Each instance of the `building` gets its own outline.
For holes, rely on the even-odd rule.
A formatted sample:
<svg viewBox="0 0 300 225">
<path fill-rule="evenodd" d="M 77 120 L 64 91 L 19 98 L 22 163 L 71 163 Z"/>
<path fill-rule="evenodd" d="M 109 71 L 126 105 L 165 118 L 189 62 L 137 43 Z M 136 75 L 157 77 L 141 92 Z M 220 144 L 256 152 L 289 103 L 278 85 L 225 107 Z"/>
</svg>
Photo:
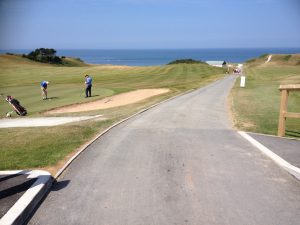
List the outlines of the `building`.
<svg viewBox="0 0 300 225">
<path fill-rule="evenodd" d="M 206 61 L 206 63 L 212 66 L 219 67 L 225 67 L 226 69 L 227 65 L 226 61 Z"/>
</svg>

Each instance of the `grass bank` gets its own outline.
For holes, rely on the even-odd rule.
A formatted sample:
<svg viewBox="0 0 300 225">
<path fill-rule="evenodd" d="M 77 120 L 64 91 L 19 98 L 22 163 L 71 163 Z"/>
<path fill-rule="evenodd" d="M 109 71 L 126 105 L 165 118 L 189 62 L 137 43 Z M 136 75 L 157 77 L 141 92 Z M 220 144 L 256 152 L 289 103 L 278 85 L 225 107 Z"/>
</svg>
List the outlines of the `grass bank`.
<svg viewBox="0 0 300 225">
<path fill-rule="evenodd" d="M 184 64 L 161 66 L 133 67 L 123 66 L 95 65 L 85 65 L 73 67 L 67 66 L 57 66 L 38 63 L 16 56 L 0 55 L 0 77 L 1 81 L 0 92 L 14 96 L 27 108 L 30 117 L 34 117 L 47 110 L 61 106 L 100 99 L 113 95 L 139 89 L 156 88 L 169 88 L 170 92 L 162 95 L 153 97 L 137 103 L 126 106 L 80 113 L 74 113 L 68 115 L 91 115 L 102 114 L 107 120 L 103 121 L 91 120 L 55 127 L 35 128 L 18 128 L 0 129 L 0 170 L 9 169 L 19 169 L 46 168 L 55 174 L 58 165 L 70 157 L 83 144 L 114 123 L 150 105 L 191 89 L 198 88 L 223 77 L 223 70 L 203 64 Z M 84 83 L 84 76 L 87 72 L 93 76 L 93 98 L 83 99 Z M 43 80 L 47 80 L 51 82 L 48 88 L 51 101 L 42 101 L 39 84 Z M 4 100 L 0 100 L 0 116 L 4 116 L 6 112 L 12 110 Z"/>
<path fill-rule="evenodd" d="M 268 134 L 277 135 L 280 100 L 280 92 L 278 89 L 280 84 L 300 84 L 300 55 L 274 55 L 269 63 L 265 63 L 265 62 L 269 55 L 265 55 L 259 58 L 250 60 L 249 62 L 245 64 L 246 84 L 246 88 L 239 88 L 239 78 L 231 92 L 232 99 L 231 106 L 233 113 L 235 126 L 241 130 Z M 300 138 L 300 120 L 298 119 L 288 118 L 286 122 L 286 136 Z M 294 92 L 290 94 L 288 106 L 288 111 L 293 112 L 300 112 L 300 92 Z"/>
</svg>

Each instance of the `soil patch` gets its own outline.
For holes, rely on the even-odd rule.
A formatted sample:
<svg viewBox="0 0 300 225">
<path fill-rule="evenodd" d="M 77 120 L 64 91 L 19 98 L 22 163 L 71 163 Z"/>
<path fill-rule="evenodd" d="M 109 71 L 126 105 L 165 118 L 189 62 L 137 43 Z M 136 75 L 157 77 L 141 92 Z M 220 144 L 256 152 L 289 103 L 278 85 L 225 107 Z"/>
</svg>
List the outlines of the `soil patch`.
<svg viewBox="0 0 300 225">
<path fill-rule="evenodd" d="M 101 109 L 114 108 L 112 107 L 122 106 L 135 103 L 148 98 L 154 96 L 166 93 L 170 91 L 170 90 L 165 88 L 163 89 L 143 89 L 129 92 L 109 97 L 96 101 L 85 103 L 84 103 L 62 107 L 47 111 L 46 114 L 66 113 L 77 112 L 81 112 L 94 110 Z"/>
</svg>

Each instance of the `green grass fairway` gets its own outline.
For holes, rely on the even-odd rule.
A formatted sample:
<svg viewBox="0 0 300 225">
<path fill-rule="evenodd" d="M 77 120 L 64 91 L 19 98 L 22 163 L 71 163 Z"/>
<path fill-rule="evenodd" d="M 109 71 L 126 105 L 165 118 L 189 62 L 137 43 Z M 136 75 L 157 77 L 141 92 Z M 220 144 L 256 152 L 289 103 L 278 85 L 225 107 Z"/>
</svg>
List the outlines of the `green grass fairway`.
<svg viewBox="0 0 300 225">
<path fill-rule="evenodd" d="M 223 72 L 221 69 L 201 64 L 184 64 L 168 66 L 138 67 L 120 67 L 94 66 L 68 67 L 56 66 L 32 62 L 27 59 L 14 56 L 6 55 L 0 57 L 0 65 L 1 69 L 0 74 L 1 81 L 0 88 L 0 93 L 11 95 L 18 99 L 28 110 L 29 116 L 35 115 L 39 112 L 52 108 L 74 103 L 91 101 L 120 93 L 138 89 L 151 88 L 169 88 L 176 93 L 198 87 L 205 81 L 211 78 L 211 75 L 221 74 Z M 84 73 L 92 74 L 93 80 L 93 98 L 84 99 Z M 48 97 L 53 99 L 46 101 L 41 101 L 40 81 L 45 80 L 51 81 L 48 87 Z M 0 101 L 0 116 L 3 117 L 10 107 L 5 101 Z"/>
<path fill-rule="evenodd" d="M 105 97 L 138 89 L 153 88 L 170 88 L 170 92 L 162 95 L 153 97 L 131 105 L 103 110 L 97 110 L 89 112 L 69 114 L 74 115 L 82 114 L 89 115 L 101 114 L 109 120 L 103 121 L 85 121 L 62 126 L 41 128 L 22 128 L 0 129 L 0 170 L 10 169 L 46 168 L 55 167 L 62 160 L 69 156 L 79 147 L 98 133 L 117 121 L 155 103 L 185 91 L 203 86 L 224 76 L 223 70 L 203 64 L 183 64 L 163 66 L 132 67 L 122 66 L 88 65 L 73 60 L 74 66 L 57 66 L 37 63 L 21 57 L 9 55 L 0 55 L 0 93 L 11 95 L 19 100 L 23 106 L 27 108 L 29 116 L 40 116 L 40 113 L 55 107 L 100 99 Z M 87 72 L 93 79 L 92 98 L 84 99 L 84 76 Z M 48 88 L 50 100 L 42 101 L 40 86 L 42 80 L 50 81 Z M 3 118 L 6 112 L 11 111 L 10 105 L 1 98 L 0 103 L 0 114 Z"/>
<path fill-rule="evenodd" d="M 250 60 L 245 66 L 246 80 L 246 88 L 240 88 L 239 85 L 240 79 L 238 79 L 232 91 L 232 107 L 236 127 L 241 130 L 263 133 L 277 135 L 280 101 L 280 92 L 278 89 L 280 84 L 300 84 L 300 55 L 274 55 L 270 63 L 264 63 L 268 56 L 263 56 L 257 59 Z M 286 121 L 286 134 L 287 136 L 300 138 L 300 119 L 288 118 Z M 300 113 L 300 92 L 292 92 L 289 97 L 288 111 Z"/>
</svg>

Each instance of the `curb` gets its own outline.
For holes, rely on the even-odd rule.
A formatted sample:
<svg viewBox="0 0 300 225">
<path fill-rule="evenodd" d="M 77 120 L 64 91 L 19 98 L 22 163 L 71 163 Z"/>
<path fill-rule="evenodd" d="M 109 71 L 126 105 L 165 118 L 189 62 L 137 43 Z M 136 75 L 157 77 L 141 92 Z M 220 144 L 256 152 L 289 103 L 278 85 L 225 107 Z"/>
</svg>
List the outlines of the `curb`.
<svg viewBox="0 0 300 225">
<path fill-rule="evenodd" d="M 275 137 L 279 139 L 294 140 L 300 140 L 299 138 L 293 137 L 289 137 L 283 136 L 285 137 L 280 137 L 276 135 L 268 134 L 259 133 L 247 131 L 247 133 L 252 134 L 264 136 L 271 137 Z"/>
<path fill-rule="evenodd" d="M 18 200 L 0 220 L 0 225 L 16 225 L 23 224 L 40 201 L 49 190 L 52 184 L 53 180 L 50 173 L 42 170 L 34 170 L 30 171 L 22 170 L 18 170 L 14 171 L 0 171 L 1 176 L 2 175 L 23 174 L 28 175 L 28 178 L 38 178 L 32 185 Z"/>
<path fill-rule="evenodd" d="M 300 168 L 296 167 L 289 163 L 285 160 L 276 154 L 274 153 L 269 149 L 244 132 L 242 131 L 238 131 L 239 134 L 257 148 L 263 153 L 270 158 L 277 164 L 292 175 L 297 179 L 300 180 Z"/>
</svg>

